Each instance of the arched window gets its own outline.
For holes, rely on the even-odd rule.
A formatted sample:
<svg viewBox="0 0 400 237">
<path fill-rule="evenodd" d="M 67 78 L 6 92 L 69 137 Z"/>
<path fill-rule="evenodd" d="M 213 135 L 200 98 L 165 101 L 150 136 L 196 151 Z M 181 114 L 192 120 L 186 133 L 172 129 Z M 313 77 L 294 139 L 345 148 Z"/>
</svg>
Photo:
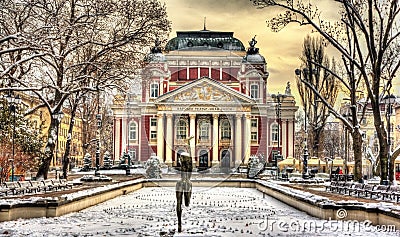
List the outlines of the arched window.
<svg viewBox="0 0 400 237">
<path fill-rule="evenodd" d="M 278 142 L 279 138 L 279 128 L 278 123 L 277 125 L 276 123 L 272 125 L 271 128 L 271 140 L 274 142 Z"/>
<path fill-rule="evenodd" d="M 154 83 L 150 85 L 150 98 L 157 98 L 159 95 L 159 85 L 155 83 Z"/>
<path fill-rule="evenodd" d="M 184 120 L 180 119 L 177 124 L 176 128 L 177 139 L 186 139 L 187 137 L 187 124 Z"/>
<path fill-rule="evenodd" d="M 206 121 L 201 121 L 199 125 L 199 139 L 202 140 L 208 140 L 209 138 L 209 128 L 210 124 Z"/>
<path fill-rule="evenodd" d="M 259 86 L 256 84 L 252 84 L 250 87 L 250 97 L 253 98 L 259 98 Z"/>
<path fill-rule="evenodd" d="M 131 122 L 129 125 L 129 140 L 137 140 L 137 124 L 135 122 Z"/>
<path fill-rule="evenodd" d="M 231 139 L 231 129 L 230 124 L 228 120 L 225 120 L 221 122 L 221 138 L 224 139 Z"/>
</svg>

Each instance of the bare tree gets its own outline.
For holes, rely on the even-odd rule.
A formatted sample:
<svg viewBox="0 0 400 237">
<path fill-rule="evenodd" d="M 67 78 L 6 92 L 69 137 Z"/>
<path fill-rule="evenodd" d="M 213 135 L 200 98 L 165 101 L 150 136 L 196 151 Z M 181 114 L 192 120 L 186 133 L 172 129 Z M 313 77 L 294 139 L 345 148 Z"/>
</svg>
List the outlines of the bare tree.
<svg viewBox="0 0 400 237">
<path fill-rule="evenodd" d="M 38 57 L 43 56 L 43 53 L 39 52 L 41 42 L 38 38 L 38 31 L 40 31 L 41 26 L 34 24 L 32 24 L 34 20 L 33 13 L 33 5 L 22 1 L 9 0 L 0 1 L 0 92 L 5 90 L 6 85 L 7 87 L 7 92 L 13 85 L 13 78 L 22 78 L 28 71 L 32 69 L 31 65 L 31 61 Z"/>
<path fill-rule="evenodd" d="M 331 105 L 335 105 L 339 89 L 339 83 L 329 71 L 336 72 L 335 64 L 335 60 L 330 61 L 325 54 L 325 47 L 321 38 L 314 38 L 307 36 L 304 41 L 303 46 L 303 50 L 301 58 L 303 71 L 303 79 L 307 80 L 324 99 Z M 320 143 L 323 142 L 321 138 L 329 113 L 328 107 L 319 102 L 318 96 L 310 91 L 305 84 L 301 81 L 301 77 L 298 77 L 296 82 L 303 106 L 306 112 L 307 121 L 308 143 L 311 144 L 313 156 L 319 156 Z M 323 65 L 321 67 L 315 65 Z"/>
<path fill-rule="evenodd" d="M 38 26 L 39 30 L 40 48 L 36 50 L 43 55 L 35 58 L 32 68 L 29 73 L 22 77 L 13 77 L 13 81 L 17 83 L 20 88 L 31 91 L 42 101 L 42 105 L 48 109 L 50 115 L 57 114 L 65 106 L 68 98 L 74 95 L 76 99 L 83 93 L 105 91 L 115 88 L 124 90 L 134 75 L 136 68 L 140 66 L 143 59 L 151 44 L 156 38 L 165 39 L 166 35 L 170 29 L 170 23 L 166 18 L 165 6 L 160 4 L 159 0 L 96 0 L 36 1 L 24 0 L 18 1 L 30 6 L 32 19 L 30 23 Z M 56 118 L 51 120 L 45 152 L 46 156 L 41 162 L 37 176 L 46 178 L 55 145 L 56 131 L 59 122 Z M 67 134 L 70 139 L 71 134 Z"/>
<path fill-rule="evenodd" d="M 344 123 L 352 133 L 355 162 L 355 178 L 360 180 L 362 167 L 361 150 L 362 141 L 360 127 L 357 117 L 357 111 L 356 95 L 357 85 L 361 80 L 365 85 L 369 101 L 372 105 L 374 117 L 374 123 L 380 146 L 379 157 L 381 165 L 381 181 L 388 178 L 388 158 L 389 150 L 386 127 L 380 115 L 380 106 L 384 93 L 389 94 L 392 87 L 392 81 L 400 66 L 400 35 L 398 23 L 400 10 L 398 0 L 378 1 L 368 0 L 338 1 L 330 2 L 340 9 L 336 22 L 323 19 L 320 9 L 315 2 L 320 1 L 286 0 L 251 0 L 258 8 L 271 7 L 278 7 L 286 11 L 267 22 L 273 31 L 278 31 L 290 23 L 295 22 L 301 25 L 309 25 L 323 36 L 342 56 L 342 60 L 347 73 L 342 76 L 334 75 L 350 93 L 352 114 L 350 121 L 332 110 L 332 113 Z M 323 97 L 316 94 L 327 106 L 329 103 Z M 317 93 L 319 92 L 309 84 L 310 89 Z M 390 175 L 389 179 L 393 181 L 394 175 Z"/>
</svg>

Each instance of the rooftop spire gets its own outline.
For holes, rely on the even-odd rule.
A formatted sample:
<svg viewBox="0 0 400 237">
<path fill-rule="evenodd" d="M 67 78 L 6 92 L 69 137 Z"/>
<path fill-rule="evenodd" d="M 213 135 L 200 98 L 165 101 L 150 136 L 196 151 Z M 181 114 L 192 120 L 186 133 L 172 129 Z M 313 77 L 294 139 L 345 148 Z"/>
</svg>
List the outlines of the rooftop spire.
<svg viewBox="0 0 400 237">
<path fill-rule="evenodd" d="M 204 17 L 204 26 L 203 30 L 206 31 L 207 30 L 206 27 L 206 17 Z"/>
</svg>

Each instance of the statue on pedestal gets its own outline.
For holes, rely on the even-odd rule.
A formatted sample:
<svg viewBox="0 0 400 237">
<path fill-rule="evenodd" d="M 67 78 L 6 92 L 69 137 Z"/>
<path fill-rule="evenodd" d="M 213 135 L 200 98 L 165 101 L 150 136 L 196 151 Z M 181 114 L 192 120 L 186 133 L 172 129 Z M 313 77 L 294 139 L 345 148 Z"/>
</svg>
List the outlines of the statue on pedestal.
<svg viewBox="0 0 400 237">
<path fill-rule="evenodd" d="M 182 223 L 181 219 L 182 215 L 182 202 L 184 198 L 184 202 L 185 206 L 189 206 L 191 196 L 192 192 L 192 184 L 190 180 L 192 172 L 192 158 L 190 154 L 186 152 L 182 153 L 178 154 L 178 158 L 181 165 L 180 170 L 181 174 L 181 178 L 176 184 L 176 190 L 177 206 L 176 208 L 178 220 L 178 232 L 182 232 Z M 190 140 L 194 138 L 192 137 L 187 140 L 189 149 L 190 152 Z"/>
</svg>

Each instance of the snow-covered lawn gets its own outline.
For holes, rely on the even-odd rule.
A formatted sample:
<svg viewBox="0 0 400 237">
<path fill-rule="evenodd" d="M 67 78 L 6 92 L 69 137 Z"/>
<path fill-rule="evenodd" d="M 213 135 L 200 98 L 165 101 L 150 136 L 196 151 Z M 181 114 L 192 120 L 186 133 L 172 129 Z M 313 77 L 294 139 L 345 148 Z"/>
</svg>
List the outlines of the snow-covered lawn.
<svg viewBox="0 0 400 237">
<path fill-rule="evenodd" d="M 360 223 L 353 228 L 353 224 L 346 226 L 346 222 L 328 221 L 317 219 L 284 204 L 254 189 L 240 188 L 224 188 L 220 187 L 206 188 L 194 187 L 190 207 L 183 207 L 183 233 L 173 233 L 177 227 L 175 192 L 174 188 L 144 188 L 137 191 L 114 199 L 78 212 L 55 218 L 42 218 L 12 221 L 0 223 L 0 236 L 136 236 L 159 236 L 164 233 L 165 236 L 283 236 L 399 236 L 400 233 L 384 233 L 375 231 L 375 227 Z"/>
</svg>

